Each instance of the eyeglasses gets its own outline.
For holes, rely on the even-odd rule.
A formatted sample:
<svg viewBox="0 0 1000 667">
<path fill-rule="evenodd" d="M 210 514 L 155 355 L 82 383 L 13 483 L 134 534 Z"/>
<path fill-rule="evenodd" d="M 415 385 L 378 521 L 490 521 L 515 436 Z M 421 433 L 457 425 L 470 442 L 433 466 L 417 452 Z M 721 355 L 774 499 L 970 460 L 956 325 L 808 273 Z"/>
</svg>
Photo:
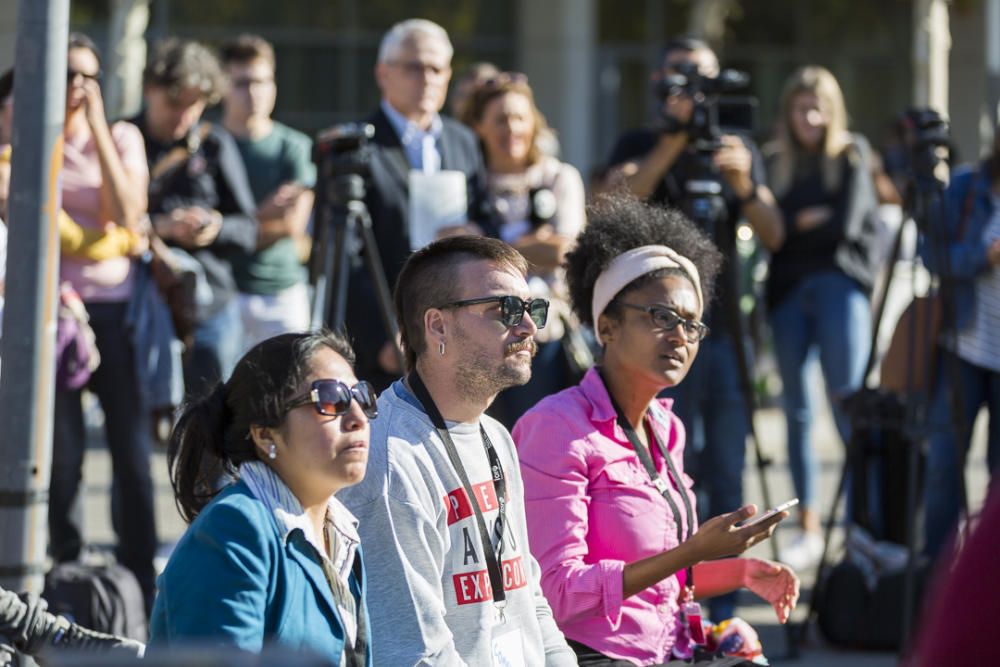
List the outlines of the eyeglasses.
<svg viewBox="0 0 1000 667">
<path fill-rule="evenodd" d="M 416 77 L 426 75 L 429 77 L 433 76 L 435 77 L 452 72 L 450 65 L 440 66 L 414 61 L 387 61 L 387 64 L 402 69 L 405 74 L 412 77 Z"/>
<path fill-rule="evenodd" d="M 340 416 L 348 412 L 352 400 L 356 400 L 369 420 L 377 418 L 378 414 L 375 390 L 367 381 L 360 381 L 353 388 L 340 381 L 333 379 L 321 379 L 313 382 L 309 392 L 299 397 L 291 399 L 286 405 L 286 412 L 303 405 L 313 403 L 317 413 L 326 416 Z"/>
<path fill-rule="evenodd" d="M 519 72 L 501 72 L 485 79 L 478 86 L 484 89 L 495 89 L 507 85 L 527 85 L 528 79 L 526 74 Z"/>
<path fill-rule="evenodd" d="M 511 295 L 478 298 L 458 301 L 441 305 L 437 308 L 456 308 L 485 303 L 499 303 L 501 313 L 500 320 L 507 328 L 513 328 L 521 323 L 526 311 L 539 330 L 546 325 L 550 301 L 539 298 L 527 300 Z"/>
<path fill-rule="evenodd" d="M 73 69 L 68 69 L 66 75 L 67 83 L 72 83 L 78 75 L 86 80 L 100 81 L 101 75 L 102 74 L 100 70 L 95 73 L 90 73 L 72 70 Z"/>
<path fill-rule="evenodd" d="M 681 325 L 688 343 L 697 343 L 704 339 L 709 333 L 709 328 L 703 323 L 697 320 L 684 318 L 673 310 L 661 305 L 643 306 L 619 301 L 615 301 L 619 305 L 642 311 L 649 314 L 654 325 L 665 330 L 672 330 Z"/>
</svg>

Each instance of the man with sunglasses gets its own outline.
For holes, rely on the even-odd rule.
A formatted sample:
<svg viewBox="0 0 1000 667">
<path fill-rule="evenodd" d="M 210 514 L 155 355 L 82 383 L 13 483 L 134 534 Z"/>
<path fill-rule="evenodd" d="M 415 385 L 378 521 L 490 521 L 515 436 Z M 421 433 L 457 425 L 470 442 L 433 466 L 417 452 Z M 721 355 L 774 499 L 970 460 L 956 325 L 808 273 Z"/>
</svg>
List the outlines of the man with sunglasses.
<svg viewBox="0 0 1000 667">
<path fill-rule="evenodd" d="M 510 432 L 484 413 L 499 391 L 530 379 L 535 333 L 547 323 L 548 302 L 529 298 L 524 258 L 503 241 L 475 236 L 458 236 L 434 242 L 413 254 L 401 271 L 394 296 L 408 374 L 383 393 L 378 402 L 379 419 L 374 422 L 366 480 L 338 496 L 358 517 L 369 570 L 379 574 L 370 578 L 368 603 L 374 627 L 389 628 L 390 636 L 379 644 L 378 657 L 385 665 L 468 664 L 576 665 L 575 657 L 556 626 L 540 587 L 538 566 L 528 547 L 520 470 Z"/>
<path fill-rule="evenodd" d="M 685 382 L 668 390 L 667 395 L 675 399 L 674 410 L 688 429 L 687 468 L 700 485 L 698 509 L 704 519 L 737 509 L 742 505 L 746 439 L 750 425 L 746 398 L 741 387 L 740 358 L 734 341 L 741 328 L 733 319 L 739 317 L 737 280 L 736 223 L 745 218 L 768 249 L 779 246 L 784 235 L 782 220 L 771 191 L 766 186 L 762 159 L 749 137 L 726 134 L 711 159 L 718 173 L 725 210 L 720 223 L 712 225 L 713 240 L 728 258 L 719 277 L 719 299 L 709 318 L 714 335 L 703 343 L 697 360 Z M 623 182 L 632 193 L 650 202 L 681 208 L 687 200 L 689 184 L 702 179 L 700 157 L 687 133 L 694 109 L 694 99 L 682 90 L 672 90 L 661 99 L 659 126 L 628 131 L 620 137 L 609 160 L 609 182 Z M 700 76 L 715 77 L 720 73 L 718 57 L 704 41 L 680 36 L 667 43 L 654 79 L 660 81 L 694 69 Z M 728 618 L 734 614 L 735 595 L 712 599 L 713 617 Z M 739 334 L 741 347 L 749 353 L 751 346 L 746 336 Z"/>
<path fill-rule="evenodd" d="M 378 109 L 364 120 L 375 128 L 366 201 L 373 223 L 373 233 L 389 286 L 393 284 L 409 254 L 417 248 L 411 234 L 411 183 L 461 174 L 466 183 L 467 219 L 477 219 L 483 195 L 484 167 L 477 140 L 472 132 L 459 122 L 441 115 L 452 73 L 451 64 L 453 48 L 447 33 L 441 26 L 424 19 L 409 19 L 396 24 L 385 34 L 379 47 L 374 74 L 382 98 Z M 352 275 L 347 307 L 347 322 L 356 343 L 358 372 L 382 389 L 401 375 L 393 348 L 382 325 L 371 277 L 360 269 Z"/>
</svg>

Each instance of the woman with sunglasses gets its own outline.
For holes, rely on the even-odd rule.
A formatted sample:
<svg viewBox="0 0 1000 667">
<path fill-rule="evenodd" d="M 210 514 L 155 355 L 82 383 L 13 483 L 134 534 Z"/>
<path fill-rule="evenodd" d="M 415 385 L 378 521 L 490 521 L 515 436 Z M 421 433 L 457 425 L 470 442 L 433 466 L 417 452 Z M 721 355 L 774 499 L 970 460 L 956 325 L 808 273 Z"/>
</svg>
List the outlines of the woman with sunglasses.
<svg viewBox="0 0 1000 667">
<path fill-rule="evenodd" d="M 685 432 L 668 399 L 656 399 L 661 390 L 683 381 L 708 331 L 702 321 L 722 257 L 709 240 L 679 213 L 623 196 L 602 199 L 589 213 L 589 222 L 567 260 L 567 277 L 573 307 L 581 321 L 592 327 L 604 351 L 601 366 L 590 370 L 578 385 L 545 399 L 522 417 L 513 430 L 524 482 L 529 542 L 542 570 L 542 586 L 557 621 L 583 665 L 652 665 L 692 656 L 696 637 L 690 627 L 701 628 L 696 600 L 746 587 L 772 604 L 781 622 L 786 621 L 798 598 L 798 580 L 787 567 L 757 559 L 714 560 L 740 553 L 770 535 L 785 511 L 754 525 L 736 526 L 756 513 L 752 504 L 697 525 L 692 481 L 683 471 Z M 744 635 L 746 655 L 758 648 L 751 631 Z"/>
<path fill-rule="evenodd" d="M 256 345 L 238 363 L 230 379 L 207 395 L 186 405 L 172 433 L 168 451 L 168 463 L 178 509 L 190 526 L 176 547 L 161 577 L 151 622 L 150 645 L 171 646 L 192 642 L 226 645 L 258 653 L 266 643 L 317 652 L 336 665 L 371 665 L 370 637 L 357 521 L 333 494 L 363 479 L 368 461 L 369 421 L 377 416 L 374 390 L 353 375 L 354 352 L 341 336 L 323 331 L 280 335 Z"/>
<path fill-rule="evenodd" d="M 564 322 L 572 317 L 566 301 L 562 264 L 566 252 L 585 223 L 583 182 L 576 168 L 545 153 L 539 143 L 549 130 L 545 120 L 535 104 L 532 91 L 524 74 L 503 71 L 479 83 L 464 111 L 463 120 L 479 137 L 487 168 L 487 193 L 491 219 L 487 231 L 515 247 L 528 261 L 532 268 L 529 280 L 532 296 L 548 299 L 553 307 L 548 327 L 537 336 L 538 353 L 534 361 L 532 379 L 527 385 L 502 392 L 492 410 L 509 428 L 521 414 L 543 397 L 567 387 L 574 381 L 567 366 L 562 340 L 566 329 Z"/>
<path fill-rule="evenodd" d="M 71 222 L 60 222 L 61 241 L 60 280 L 70 283 L 83 301 L 101 361 L 85 386 L 98 398 L 105 417 L 104 432 L 113 463 L 114 488 L 122 501 L 117 505 L 118 560 L 136 575 L 149 611 L 155 590 L 154 558 L 157 546 L 150 461 L 152 446 L 152 407 L 145 405 L 138 380 L 138 359 L 127 319 L 136 284 L 135 256 L 145 249 L 140 224 L 146 212 L 148 173 L 143 139 L 137 127 L 127 122 L 107 123 L 100 82 L 101 62 L 97 47 L 86 35 L 71 33 L 67 53 L 65 116 L 61 178 L 63 209 Z M 84 539 L 75 508 L 80 492 L 86 437 L 82 400 L 83 388 L 76 382 L 60 382 L 56 391 L 49 510 L 50 551 L 58 563 L 79 558 Z M 105 237 L 101 253 L 96 246 L 70 248 L 69 229 L 75 223 L 80 241 L 93 234 Z"/>
</svg>

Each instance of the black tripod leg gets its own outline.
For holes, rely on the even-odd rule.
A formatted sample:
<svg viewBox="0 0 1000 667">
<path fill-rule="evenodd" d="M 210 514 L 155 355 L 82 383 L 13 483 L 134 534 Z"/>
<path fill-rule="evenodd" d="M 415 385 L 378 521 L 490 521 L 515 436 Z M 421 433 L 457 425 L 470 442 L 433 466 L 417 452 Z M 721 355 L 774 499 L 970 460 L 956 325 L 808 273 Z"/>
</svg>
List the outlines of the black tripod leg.
<svg viewBox="0 0 1000 667">
<path fill-rule="evenodd" d="M 361 205 L 352 210 L 358 221 L 358 230 L 365 248 L 365 257 L 369 273 L 372 278 L 380 308 L 379 308 L 385 330 L 393 344 L 398 363 L 400 368 L 405 368 L 405 360 L 401 351 L 396 343 L 398 339 L 398 327 L 393 315 L 394 308 L 388 283 L 385 275 L 372 229 L 372 223 L 369 213 L 362 202 Z"/>
</svg>

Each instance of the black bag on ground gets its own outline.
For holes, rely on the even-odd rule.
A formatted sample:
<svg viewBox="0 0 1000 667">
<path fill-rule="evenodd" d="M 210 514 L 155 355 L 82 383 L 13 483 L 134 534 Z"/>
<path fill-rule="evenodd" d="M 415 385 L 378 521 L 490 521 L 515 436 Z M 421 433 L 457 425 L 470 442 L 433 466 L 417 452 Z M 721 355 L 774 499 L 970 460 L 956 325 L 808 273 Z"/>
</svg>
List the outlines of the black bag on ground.
<svg viewBox="0 0 1000 667">
<path fill-rule="evenodd" d="M 43 597 L 47 602 L 51 613 L 65 616 L 75 623 L 92 630 L 145 642 L 148 637 L 147 620 L 143 595 L 137 579 L 129 569 L 117 563 L 90 565 L 78 562 L 66 562 L 55 565 L 46 576 Z"/>
<path fill-rule="evenodd" d="M 905 570 L 876 576 L 866 575 L 860 566 L 846 558 L 832 568 L 822 587 L 822 591 L 818 600 L 818 624 L 823 635 L 831 643 L 849 648 L 896 651 L 902 647 Z M 918 562 L 915 577 L 915 591 L 914 610 L 919 609 L 929 568 L 926 562 Z"/>
</svg>

